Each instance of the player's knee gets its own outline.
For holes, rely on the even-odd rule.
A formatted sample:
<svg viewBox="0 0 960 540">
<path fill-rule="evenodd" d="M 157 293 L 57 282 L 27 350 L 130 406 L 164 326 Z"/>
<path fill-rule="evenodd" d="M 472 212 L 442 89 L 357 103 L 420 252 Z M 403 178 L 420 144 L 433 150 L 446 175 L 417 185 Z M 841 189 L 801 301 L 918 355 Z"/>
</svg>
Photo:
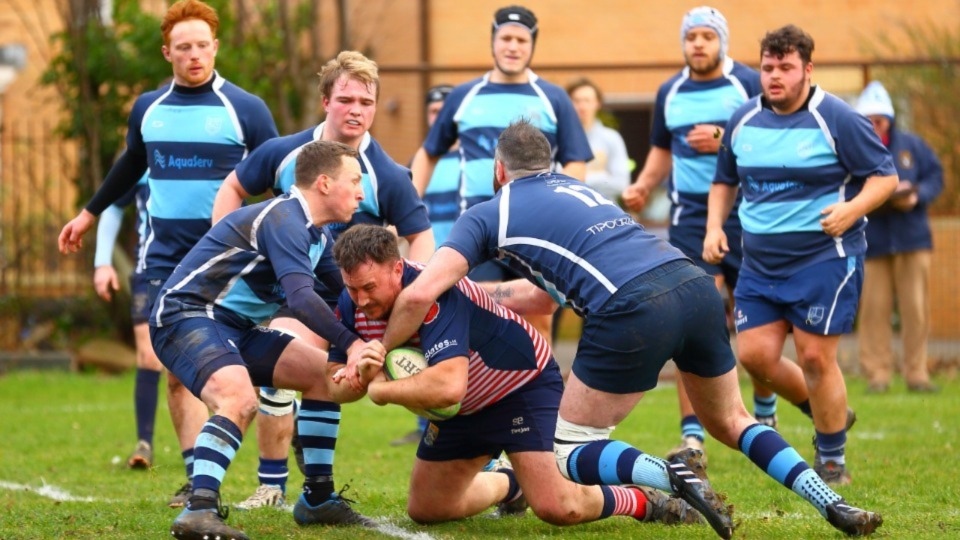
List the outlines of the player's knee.
<svg viewBox="0 0 960 540">
<path fill-rule="evenodd" d="M 292 414 L 295 406 L 296 392 L 292 390 L 266 387 L 260 387 L 259 394 L 259 411 L 264 414 L 271 416 L 280 417 Z"/>
<path fill-rule="evenodd" d="M 557 497 L 543 502 L 531 503 L 531 508 L 534 514 L 541 520 L 552 525 L 559 526 L 573 525 L 585 521 L 585 517 L 582 506 L 578 504 L 572 499 L 568 497 Z"/>
<path fill-rule="evenodd" d="M 575 480 L 570 473 L 569 463 L 571 456 L 576 449 L 591 442 L 607 440 L 612 432 L 612 428 L 596 428 L 574 424 L 558 417 L 554 441 L 554 453 L 557 465 L 562 475 L 569 480 Z"/>
</svg>

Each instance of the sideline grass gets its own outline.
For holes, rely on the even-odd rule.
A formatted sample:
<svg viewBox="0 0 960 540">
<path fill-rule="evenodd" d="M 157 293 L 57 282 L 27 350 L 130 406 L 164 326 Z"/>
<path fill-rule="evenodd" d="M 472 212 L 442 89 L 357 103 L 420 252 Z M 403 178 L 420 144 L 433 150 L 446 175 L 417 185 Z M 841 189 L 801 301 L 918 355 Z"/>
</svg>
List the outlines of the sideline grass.
<svg viewBox="0 0 960 540">
<path fill-rule="evenodd" d="M 169 526 L 177 512 L 164 504 L 184 479 L 183 468 L 165 405 L 158 412 L 155 465 L 152 471 L 128 471 L 123 463 L 134 442 L 132 374 L 116 377 L 43 372 L 18 372 L 0 376 L 0 539 L 93 538 L 169 538 Z M 848 454 L 855 483 L 838 489 L 850 503 L 882 512 L 885 523 L 876 536 L 882 538 L 960 538 L 960 495 L 956 459 L 960 443 L 960 382 L 938 380 L 943 392 L 936 395 L 907 394 L 901 383 L 884 396 L 865 395 L 863 381 L 850 380 L 850 402 L 860 418 L 848 438 Z M 426 527 L 416 525 L 405 516 L 405 496 L 415 447 L 390 447 L 386 442 L 414 427 L 414 418 L 400 407 L 378 407 L 366 400 L 345 406 L 335 468 L 338 488 L 350 483 L 347 495 L 358 500 L 356 508 L 368 515 L 388 519 L 411 538 L 433 539 L 486 538 L 716 538 L 708 526 L 665 527 L 619 518 L 563 529 L 544 524 L 528 513 L 524 518 L 495 520 L 480 516 L 462 522 Z M 708 440 L 709 472 L 712 482 L 736 506 L 737 538 L 841 538 L 809 505 L 761 473 L 739 454 Z M 671 386 L 650 392 L 630 418 L 614 432 L 615 437 L 662 456 L 678 439 L 676 398 Z M 232 511 L 228 522 L 245 530 L 253 538 L 389 538 L 382 533 L 356 528 L 298 528 L 287 513 L 270 510 L 250 512 Z M 252 429 L 229 471 L 222 493 L 226 503 L 237 503 L 255 490 L 257 459 Z M 808 459 L 812 458 L 810 422 L 782 400 L 779 406 L 781 433 Z M 47 484 L 79 498 L 93 497 L 101 502 L 60 502 L 33 492 L 14 489 L 18 485 L 36 488 Z M 296 497 L 302 479 L 291 458 L 290 492 Z"/>
</svg>

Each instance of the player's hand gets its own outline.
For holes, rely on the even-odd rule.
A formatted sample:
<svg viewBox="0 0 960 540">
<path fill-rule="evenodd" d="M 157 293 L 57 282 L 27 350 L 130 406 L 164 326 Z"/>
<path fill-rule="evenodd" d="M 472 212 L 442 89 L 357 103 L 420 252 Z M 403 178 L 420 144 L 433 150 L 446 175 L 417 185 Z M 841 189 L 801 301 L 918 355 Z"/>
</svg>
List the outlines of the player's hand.
<svg viewBox="0 0 960 540">
<path fill-rule="evenodd" d="M 76 253 L 82 246 L 82 236 L 91 229 L 96 219 L 94 215 L 84 209 L 73 219 L 64 226 L 58 238 L 58 243 L 59 251 L 63 254 Z"/>
<path fill-rule="evenodd" d="M 712 264 L 719 264 L 723 258 L 729 251 L 728 241 L 725 233 L 721 227 L 717 229 L 707 229 L 704 242 L 702 257 L 705 262 Z"/>
<path fill-rule="evenodd" d="M 640 182 L 635 182 L 625 188 L 621 194 L 622 199 L 625 206 L 632 211 L 637 212 L 642 211 L 646 204 L 651 190 Z"/>
<path fill-rule="evenodd" d="M 362 383 L 360 376 L 359 367 L 362 360 L 372 360 L 378 362 L 382 365 L 386 354 L 386 350 L 380 341 L 376 340 L 366 342 L 361 339 L 354 342 L 347 351 L 348 355 L 347 364 L 341 374 L 341 380 L 346 380 L 347 384 L 355 391 L 362 391 L 366 385 Z M 340 381 L 335 379 L 335 383 Z"/>
<path fill-rule="evenodd" d="M 104 300 L 108 302 L 112 299 L 113 292 L 119 290 L 119 282 L 117 274 L 113 266 L 109 265 L 104 265 L 96 268 L 94 275 L 94 285 L 96 293 Z"/>
<path fill-rule="evenodd" d="M 825 217 L 820 220 L 821 227 L 824 232 L 830 236 L 835 237 L 839 237 L 845 232 L 862 216 L 847 202 L 840 202 L 828 206 L 821 211 L 821 215 Z"/>
<path fill-rule="evenodd" d="M 721 140 L 723 133 L 723 129 L 715 125 L 709 124 L 698 124 L 689 130 L 686 137 L 687 144 L 699 153 L 712 154 L 718 153 L 721 144 Z"/>
<path fill-rule="evenodd" d="M 381 392 L 384 388 L 388 381 L 382 370 L 380 370 L 369 383 L 367 387 L 367 397 L 375 404 L 381 406 L 388 404 L 385 397 Z"/>
<path fill-rule="evenodd" d="M 896 190 L 889 199 L 891 207 L 900 212 L 908 212 L 913 210 L 919 201 L 918 195 L 912 182 L 908 180 L 900 180 Z"/>
</svg>

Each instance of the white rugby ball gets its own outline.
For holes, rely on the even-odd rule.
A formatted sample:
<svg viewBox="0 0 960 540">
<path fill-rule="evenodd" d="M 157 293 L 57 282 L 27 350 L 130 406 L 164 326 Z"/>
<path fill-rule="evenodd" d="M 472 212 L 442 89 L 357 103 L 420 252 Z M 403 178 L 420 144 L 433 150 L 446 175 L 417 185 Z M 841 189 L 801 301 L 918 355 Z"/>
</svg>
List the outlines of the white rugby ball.
<svg viewBox="0 0 960 540">
<path fill-rule="evenodd" d="M 428 362 L 420 349 L 409 347 L 403 347 L 390 350 L 385 357 L 384 370 L 386 377 L 390 380 L 397 380 L 412 376 L 419 373 L 428 367 Z M 458 403 L 444 408 L 422 409 L 407 407 L 413 413 L 432 421 L 440 421 L 452 418 L 459 412 L 461 405 Z"/>
</svg>

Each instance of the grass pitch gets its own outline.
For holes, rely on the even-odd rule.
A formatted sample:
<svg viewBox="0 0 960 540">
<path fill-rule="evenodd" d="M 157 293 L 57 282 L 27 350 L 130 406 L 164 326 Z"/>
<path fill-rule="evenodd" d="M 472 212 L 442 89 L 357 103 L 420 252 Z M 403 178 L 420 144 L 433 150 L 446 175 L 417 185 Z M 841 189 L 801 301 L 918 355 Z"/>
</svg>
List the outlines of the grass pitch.
<svg viewBox="0 0 960 540">
<path fill-rule="evenodd" d="M 184 480 L 183 467 L 165 404 L 158 411 L 154 469 L 147 471 L 127 471 L 124 460 L 135 444 L 132 373 L 118 377 L 50 372 L 17 372 L 0 376 L 0 539 L 95 538 L 169 538 L 169 527 L 178 510 L 166 508 L 166 501 Z M 941 393 L 933 395 L 907 394 L 901 382 L 888 395 L 866 395 L 863 381 L 848 380 L 850 402 L 859 418 L 848 439 L 847 456 L 855 483 L 838 489 L 850 503 L 883 513 L 884 523 L 876 538 L 960 538 L 960 478 L 956 463 L 960 442 L 960 382 L 940 379 Z M 717 538 L 707 525 L 671 527 L 616 518 L 569 528 L 557 528 L 538 521 L 529 511 L 525 517 L 496 520 L 483 515 L 460 522 L 422 527 L 405 517 L 405 499 L 415 447 L 390 447 L 388 441 L 414 428 L 414 418 L 399 406 L 378 407 L 365 400 L 344 406 L 335 465 L 337 488 L 350 484 L 347 496 L 357 500 L 356 509 L 392 525 L 377 532 L 360 528 L 299 528 L 288 512 L 270 509 L 248 512 L 232 511 L 228 522 L 255 538 L 404 538 L 420 540 L 474 538 L 551 538 L 592 539 L 625 538 Z M 744 456 L 708 439 L 709 473 L 714 486 L 735 505 L 736 538 L 842 538 L 810 505 L 757 470 Z M 677 442 L 679 425 L 675 393 L 669 386 L 651 392 L 613 436 L 660 456 Z M 244 500 L 257 486 L 254 426 L 230 469 L 221 492 L 228 505 Z M 812 459 L 812 424 L 794 408 L 780 400 L 780 431 L 806 458 Z M 302 479 L 291 456 L 290 500 L 297 496 Z M 749 387 L 743 389 L 750 409 Z"/>
</svg>

